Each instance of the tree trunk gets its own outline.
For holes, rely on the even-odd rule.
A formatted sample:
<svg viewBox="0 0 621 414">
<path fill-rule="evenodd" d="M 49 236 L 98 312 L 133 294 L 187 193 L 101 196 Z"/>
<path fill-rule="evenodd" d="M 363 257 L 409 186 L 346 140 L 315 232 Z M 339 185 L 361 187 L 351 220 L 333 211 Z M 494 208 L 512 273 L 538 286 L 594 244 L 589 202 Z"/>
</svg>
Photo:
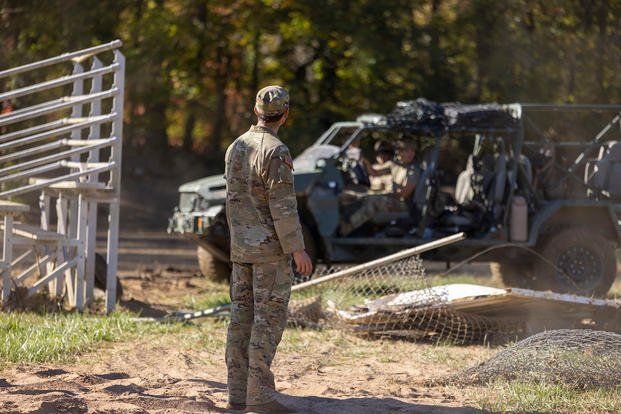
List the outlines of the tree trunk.
<svg viewBox="0 0 621 414">
<path fill-rule="evenodd" d="M 193 108 L 195 105 L 195 103 L 191 102 L 187 106 L 191 108 L 188 110 L 188 115 L 185 122 L 184 127 L 182 146 L 186 152 L 193 152 L 193 131 L 196 124 L 196 116 Z"/>
<path fill-rule="evenodd" d="M 254 56 L 252 66 L 250 89 L 252 94 L 256 93 L 259 88 L 259 81 L 260 43 L 260 32 L 258 29 L 254 32 L 252 46 Z"/>
<path fill-rule="evenodd" d="M 607 23 L 608 8 L 608 0 L 601 0 L 597 12 L 597 23 L 598 27 L 597 40 L 597 56 L 596 75 L 597 85 L 599 89 L 600 97 L 600 101 L 608 102 L 608 92 L 606 86 L 605 72 L 606 62 Z"/>
<path fill-rule="evenodd" d="M 224 128 L 226 119 L 226 106 L 227 102 L 226 89 L 228 81 L 230 64 L 230 54 L 225 50 L 224 46 L 218 46 L 216 56 L 216 61 L 220 63 L 216 73 L 215 85 L 216 99 L 213 128 L 207 147 L 208 154 L 215 154 L 221 151 L 220 147 L 223 137 Z"/>
</svg>

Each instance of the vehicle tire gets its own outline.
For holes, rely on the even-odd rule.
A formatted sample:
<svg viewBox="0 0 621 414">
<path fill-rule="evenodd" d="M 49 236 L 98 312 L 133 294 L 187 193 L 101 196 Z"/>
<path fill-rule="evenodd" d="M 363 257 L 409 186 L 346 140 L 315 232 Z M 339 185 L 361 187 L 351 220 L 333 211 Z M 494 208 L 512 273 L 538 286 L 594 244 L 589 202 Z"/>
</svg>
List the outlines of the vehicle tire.
<svg viewBox="0 0 621 414">
<path fill-rule="evenodd" d="M 615 250 L 611 241 L 589 229 L 582 227 L 578 227 L 560 231 L 546 238 L 539 251 L 545 260 L 540 259 L 535 262 L 534 274 L 541 282 L 544 288 L 557 292 L 591 296 L 602 296 L 607 293 L 616 277 L 616 261 Z"/>
<path fill-rule="evenodd" d="M 107 284 L 107 263 L 105 258 L 101 254 L 95 253 L 95 287 L 100 289 L 106 292 Z M 122 298 L 123 294 L 122 284 L 117 276 L 116 295 L 117 299 Z"/>
<path fill-rule="evenodd" d="M 302 224 L 302 232 L 306 251 L 310 258 L 313 268 L 313 272 L 314 272 L 316 264 L 318 252 L 317 251 L 317 246 L 312 232 L 308 226 Z M 312 276 L 312 274 L 309 276 L 305 276 L 299 273 L 295 269 L 295 264 L 292 259 L 293 274 L 294 276 L 293 280 L 293 284 L 298 284 L 310 280 Z"/>
<path fill-rule="evenodd" d="M 528 264 L 520 264 L 512 262 L 490 262 L 490 271 L 494 280 L 502 282 L 507 287 L 513 287 L 531 289 L 535 289 L 538 287 L 533 278 L 533 272 L 532 267 Z"/>
<path fill-rule="evenodd" d="M 217 282 L 228 282 L 231 272 L 230 264 L 219 260 L 208 252 L 207 250 L 200 246 L 197 246 L 197 257 L 200 271 L 203 276 L 210 280 Z"/>
</svg>

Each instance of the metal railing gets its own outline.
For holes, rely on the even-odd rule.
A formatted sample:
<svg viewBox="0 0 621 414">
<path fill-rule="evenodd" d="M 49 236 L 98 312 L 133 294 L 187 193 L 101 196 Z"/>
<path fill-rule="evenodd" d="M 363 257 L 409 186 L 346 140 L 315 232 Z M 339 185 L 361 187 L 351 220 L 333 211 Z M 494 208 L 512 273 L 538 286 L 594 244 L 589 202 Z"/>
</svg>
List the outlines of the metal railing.
<svg viewBox="0 0 621 414">
<path fill-rule="evenodd" d="M 9 203 L 9 197 L 27 197 L 28 193 L 39 192 L 40 222 L 37 229 L 31 229 L 31 244 L 41 245 L 28 251 L 42 252 L 45 262 L 41 265 L 41 257 L 37 256 L 38 266 L 30 266 L 27 271 L 13 278 L 12 244 L 5 241 L 3 248 L 3 292 L 7 297 L 8 285 L 19 286 L 38 272 L 39 280 L 29 285 L 32 293 L 46 284 L 54 295 L 66 294 L 71 305 L 80 310 L 93 301 L 97 213 L 100 203 L 109 207 L 107 238 L 106 310 L 112 312 L 116 299 L 116 281 L 121 180 L 122 130 L 125 59 L 120 50 L 122 42 L 116 41 L 69 53 L 10 69 L 0 71 L 0 85 L 19 85 L 0 89 L 0 203 Z M 3 209 L 5 217 L 5 231 L 12 228 L 13 236 L 4 239 L 19 241 L 29 237 L 16 234 L 12 221 L 13 212 L 8 207 Z M 49 252 L 53 243 L 42 242 L 50 232 L 62 235 L 62 240 L 55 245 L 63 254 Z M 56 222 L 51 221 L 50 207 L 52 199 L 56 199 Z"/>
</svg>

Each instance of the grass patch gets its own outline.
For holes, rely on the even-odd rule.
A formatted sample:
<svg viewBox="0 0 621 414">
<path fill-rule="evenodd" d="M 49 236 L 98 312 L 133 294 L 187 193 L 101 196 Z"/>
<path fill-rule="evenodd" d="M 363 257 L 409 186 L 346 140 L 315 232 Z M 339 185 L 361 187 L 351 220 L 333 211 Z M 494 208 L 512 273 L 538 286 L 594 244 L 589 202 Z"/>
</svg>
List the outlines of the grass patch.
<svg viewBox="0 0 621 414">
<path fill-rule="evenodd" d="M 621 387 L 608 389 L 581 390 L 558 384 L 514 383 L 498 382 L 482 390 L 475 400 L 479 408 L 493 412 L 522 412 L 561 413 L 621 413 Z"/>
<path fill-rule="evenodd" d="M 331 329 L 319 331 L 311 330 L 307 330 L 296 328 L 287 328 L 283 336 L 282 341 L 278 348 L 279 352 L 290 353 L 300 353 L 309 352 L 309 350 L 316 350 L 324 346 L 333 346 L 338 347 L 343 345 L 344 337 L 345 334 L 341 331 Z"/>
<path fill-rule="evenodd" d="M 197 323 L 190 325 L 183 325 L 179 337 L 184 346 L 189 349 L 204 349 L 216 352 L 224 351 L 226 344 L 228 322 L 228 318 L 206 318 L 202 320 L 197 320 Z"/>
<path fill-rule="evenodd" d="M 221 283 L 209 282 L 206 287 L 206 293 L 197 296 L 191 295 L 184 298 L 183 303 L 184 306 L 192 310 L 203 310 L 223 305 L 230 304 L 229 286 L 225 283 Z"/>
<path fill-rule="evenodd" d="M 10 363 L 41 363 L 55 361 L 64 361 L 77 354 L 93 350 L 98 343 L 105 342 L 120 341 L 145 333 L 160 333 L 174 331 L 180 329 L 181 324 L 141 324 L 132 320 L 133 315 L 126 313 L 117 313 L 107 316 L 86 315 L 75 313 L 40 314 L 16 312 L 12 313 L 0 313 L 0 334 L 2 338 L 2 346 L 0 346 L 0 368 Z"/>
</svg>

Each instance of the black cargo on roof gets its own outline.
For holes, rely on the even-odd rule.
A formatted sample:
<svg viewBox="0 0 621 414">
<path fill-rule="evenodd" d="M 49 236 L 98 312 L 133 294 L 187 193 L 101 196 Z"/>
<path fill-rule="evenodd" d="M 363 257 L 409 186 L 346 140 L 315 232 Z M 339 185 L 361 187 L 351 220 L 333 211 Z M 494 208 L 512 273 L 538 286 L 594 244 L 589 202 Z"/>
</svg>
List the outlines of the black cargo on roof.
<svg viewBox="0 0 621 414">
<path fill-rule="evenodd" d="M 398 102 L 393 110 L 383 120 L 388 127 L 407 129 L 425 133 L 462 132 L 498 129 L 499 130 L 514 130 L 519 127 L 521 112 L 519 104 L 502 105 L 494 103 L 488 104 L 471 105 L 456 103 L 447 103 L 441 104 L 421 98 L 414 100 Z"/>
</svg>

